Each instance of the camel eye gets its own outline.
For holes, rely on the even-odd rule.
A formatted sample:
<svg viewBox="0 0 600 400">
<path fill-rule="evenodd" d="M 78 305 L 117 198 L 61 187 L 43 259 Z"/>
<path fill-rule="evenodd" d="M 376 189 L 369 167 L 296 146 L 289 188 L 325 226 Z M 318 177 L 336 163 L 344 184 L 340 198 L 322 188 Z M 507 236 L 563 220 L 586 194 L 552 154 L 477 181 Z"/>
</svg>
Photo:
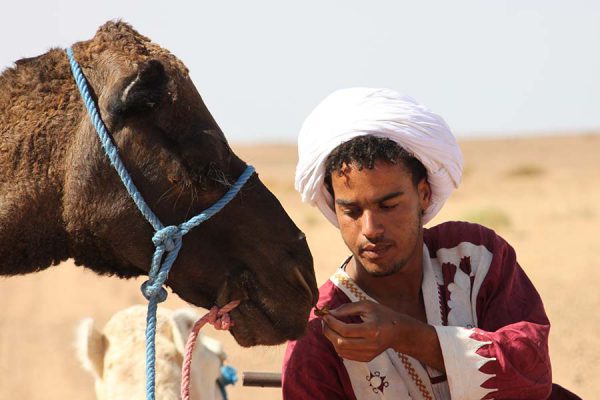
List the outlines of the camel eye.
<svg viewBox="0 0 600 400">
<path fill-rule="evenodd" d="M 179 174 L 172 173 L 167 176 L 168 180 L 173 184 L 178 184 L 180 181 L 181 183 L 181 175 Z"/>
<path fill-rule="evenodd" d="M 140 66 L 136 74 L 132 75 L 124 80 L 119 90 L 114 94 L 109 106 L 109 110 L 114 116 L 123 118 L 138 113 L 154 109 L 162 100 L 168 96 L 168 77 L 164 67 L 159 60 L 150 60 Z"/>
</svg>

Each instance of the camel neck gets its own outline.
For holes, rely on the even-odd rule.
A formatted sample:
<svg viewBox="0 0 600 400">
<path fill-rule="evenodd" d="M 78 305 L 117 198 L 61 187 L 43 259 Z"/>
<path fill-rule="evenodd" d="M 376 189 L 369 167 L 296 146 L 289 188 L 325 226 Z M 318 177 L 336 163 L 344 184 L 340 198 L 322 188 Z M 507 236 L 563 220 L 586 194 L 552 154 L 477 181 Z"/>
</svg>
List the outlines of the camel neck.
<svg viewBox="0 0 600 400">
<path fill-rule="evenodd" d="M 66 157 L 74 136 L 73 131 L 78 110 L 66 100 L 72 91 L 67 60 L 59 50 L 52 50 L 42 56 L 17 62 L 17 67 L 6 70 L 0 77 L 0 274 L 5 275 L 23 274 L 44 269 L 68 258 L 68 245 L 62 217 L 62 204 L 64 173 L 68 167 Z"/>
</svg>

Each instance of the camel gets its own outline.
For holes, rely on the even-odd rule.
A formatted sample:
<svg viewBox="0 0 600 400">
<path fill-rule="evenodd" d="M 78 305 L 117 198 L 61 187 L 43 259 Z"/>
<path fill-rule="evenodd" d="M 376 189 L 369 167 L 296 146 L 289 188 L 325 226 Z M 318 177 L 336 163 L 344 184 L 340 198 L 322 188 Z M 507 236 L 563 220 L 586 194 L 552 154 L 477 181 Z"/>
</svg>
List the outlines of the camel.
<svg viewBox="0 0 600 400">
<path fill-rule="evenodd" d="M 145 343 L 144 326 L 146 322 L 146 307 L 141 304 L 117 311 L 100 331 L 95 327 L 92 317 L 82 320 L 77 330 L 76 345 L 77 355 L 82 365 L 94 378 L 96 396 L 97 400 L 146 399 L 145 362 Z M 159 306 L 157 316 L 157 331 L 156 346 L 158 355 L 156 389 L 156 400 L 181 400 L 181 372 L 185 343 L 193 325 L 200 317 L 193 309 L 185 308 L 172 311 Z M 192 359 L 191 394 L 190 398 L 196 400 L 222 400 L 223 398 L 218 382 L 226 355 L 220 342 L 213 338 L 200 334 L 194 350 Z"/>
<path fill-rule="evenodd" d="M 148 274 L 154 248 L 152 242 L 153 229 L 136 208 L 103 151 L 72 77 L 64 49 L 54 48 L 42 55 L 17 61 L 0 75 L 0 275 L 8 276 L 39 271 L 69 259 L 100 274 L 128 278 Z M 131 177 L 146 201 L 165 226 L 179 224 L 210 206 L 223 195 L 246 167 L 246 163 L 236 156 L 190 79 L 188 70 L 180 60 L 122 21 L 109 21 L 99 28 L 92 39 L 75 43 L 71 48 L 86 78 L 103 120 Z M 241 299 L 241 305 L 230 314 L 236 323 L 231 333 L 241 346 L 270 345 L 297 338 L 303 334 L 310 309 L 317 300 L 317 289 L 311 255 L 304 236 L 291 220 L 278 201 L 255 174 L 224 209 L 184 237 L 182 249 L 170 272 L 166 285 L 185 301 L 206 308 Z"/>
</svg>

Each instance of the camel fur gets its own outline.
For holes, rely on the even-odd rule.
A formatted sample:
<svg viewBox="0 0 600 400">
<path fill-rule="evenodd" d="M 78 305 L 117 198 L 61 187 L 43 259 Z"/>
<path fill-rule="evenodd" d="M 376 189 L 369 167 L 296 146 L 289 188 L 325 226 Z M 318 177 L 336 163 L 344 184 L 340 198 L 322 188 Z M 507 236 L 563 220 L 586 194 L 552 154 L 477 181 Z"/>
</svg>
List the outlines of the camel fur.
<svg viewBox="0 0 600 400">
<path fill-rule="evenodd" d="M 113 315 L 101 331 L 95 329 L 93 318 L 86 318 L 80 324 L 77 331 L 76 350 L 82 366 L 94 377 L 97 400 L 146 399 L 145 364 L 145 340 L 146 306 L 137 305 L 119 311 Z M 193 325 L 200 316 L 193 310 L 188 308 L 172 311 L 159 306 L 157 313 L 156 348 L 156 400 L 180 400 L 181 367 L 184 353 L 185 343 Z M 220 369 L 226 357 L 220 342 L 201 333 L 197 339 L 192 358 L 190 396 L 194 400 L 222 400 L 222 395 L 216 382 L 220 375 Z"/>
</svg>

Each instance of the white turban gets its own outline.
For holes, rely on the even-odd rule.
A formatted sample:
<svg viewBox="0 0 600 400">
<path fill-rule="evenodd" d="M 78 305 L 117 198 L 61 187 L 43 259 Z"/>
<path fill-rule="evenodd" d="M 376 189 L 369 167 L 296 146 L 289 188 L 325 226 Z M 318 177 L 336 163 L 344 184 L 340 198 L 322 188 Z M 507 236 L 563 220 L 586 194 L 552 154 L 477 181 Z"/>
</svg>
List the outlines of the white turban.
<svg viewBox="0 0 600 400">
<path fill-rule="evenodd" d="M 325 162 L 331 151 L 341 144 L 355 137 L 368 134 L 393 140 L 419 160 L 426 167 L 432 194 L 431 202 L 423 217 L 423 224 L 429 222 L 439 211 L 454 189 L 458 187 L 461 180 L 463 165 L 463 157 L 455 138 L 442 118 L 411 98 L 389 89 L 351 88 L 336 91 L 324 99 L 306 119 L 299 134 L 298 143 L 299 160 L 296 169 L 295 188 L 301 195 L 303 201 L 317 206 L 329 221 L 337 227 L 338 223 L 335 213 L 333 199 L 324 185 Z"/>
</svg>

